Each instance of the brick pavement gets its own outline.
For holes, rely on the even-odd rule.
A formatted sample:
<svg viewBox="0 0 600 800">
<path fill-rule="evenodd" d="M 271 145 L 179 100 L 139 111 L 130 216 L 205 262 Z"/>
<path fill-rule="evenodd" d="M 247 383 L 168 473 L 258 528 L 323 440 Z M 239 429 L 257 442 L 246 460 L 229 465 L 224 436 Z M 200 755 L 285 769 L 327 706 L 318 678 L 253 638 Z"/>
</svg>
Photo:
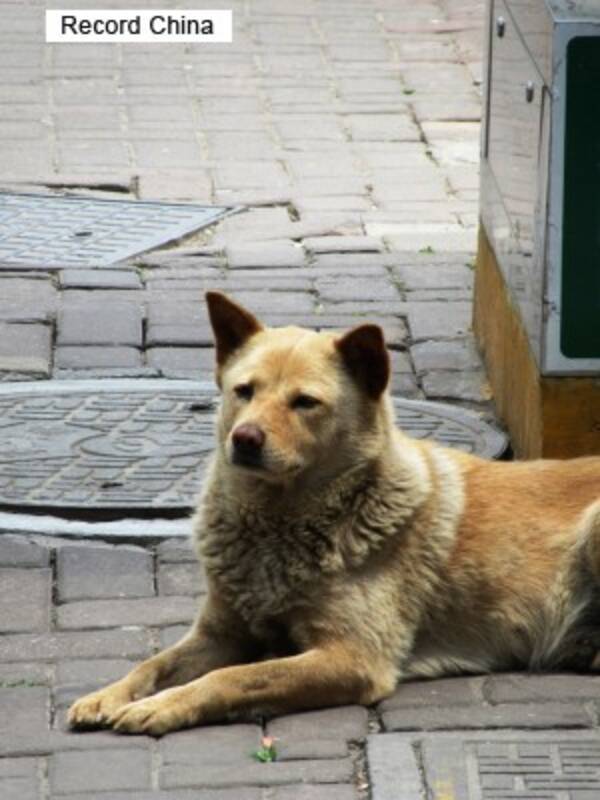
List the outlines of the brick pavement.
<svg viewBox="0 0 600 800">
<path fill-rule="evenodd" d="M 122 737 L 110 732 L 72 733 L 65 728 L 66 708 L 76 697 L 124 674 L 135 662 L 180 637 L 192 619 L 205 591 L 189 541 L 168 541 L 151 548 L 7 535 L 0 537 L 0 796 L 4 800 L 59 798 L 90 800 L 172 800 L 366 800 L 472 799 L 551 798 L 558 800 L 593 800 L 600 790 L 600 740 L 598 696 L 600 677 L 567 674 L 531 675 L 514 673 L 414 682 L 401 686 L 393 696 L 371 709 L 352 706 L 178 732 L 157 740 L 146 737 Z M 276 738 L 277 762 L 263 765 L 252 758 L 264 733 Z"/>
<path fill-rule="evenodd" d="M 37 191 L 50 187 L 101 196 L 243 204 L 247 209 L 184 246 L 144 256 L 112 270 L 70 269 L 12 274 L 0 268 L 0 380 L 123 376 L 208 377 L 212 358 L 202 290 L 223 287 L 275 324 L 293 322 L 324 327 L 345 327 L 367 317 L 382 322 L 394 352 L 394 390 L 409 397 L 453 400 L 487 408 L 488 389 L 470 332 L 470 295 L 477 212 L 477 171 L 483 10 L 477 0 L 434 0 L 416 4 L 403 0 L 311 0 L 305 3 L 233 0 L 235 40 L 231 46 L 169 45 L 42 45 L 43 13 L 38 3 L 1 1 L 0 182 Z M 417 357 L 424 343 L 434 343 L 454 354 L 443 365 Z"/>
</svg>

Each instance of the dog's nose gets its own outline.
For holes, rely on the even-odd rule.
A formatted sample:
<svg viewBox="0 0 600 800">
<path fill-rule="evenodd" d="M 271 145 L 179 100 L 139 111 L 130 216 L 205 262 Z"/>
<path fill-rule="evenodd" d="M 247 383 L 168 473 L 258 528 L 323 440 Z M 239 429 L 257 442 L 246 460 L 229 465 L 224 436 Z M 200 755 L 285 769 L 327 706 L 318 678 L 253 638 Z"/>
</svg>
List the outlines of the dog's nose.
<svg viewBox="0 0 600 800">
<path fill-rule="evenodd" d="M 246 423 L 239 426 L 233 431 L 232 440 L 236 456 L 241 460 L 247 462 L 256 462 L 260 457 L 265 440 L 265 433 L 255 424 Z"/>
</svg>

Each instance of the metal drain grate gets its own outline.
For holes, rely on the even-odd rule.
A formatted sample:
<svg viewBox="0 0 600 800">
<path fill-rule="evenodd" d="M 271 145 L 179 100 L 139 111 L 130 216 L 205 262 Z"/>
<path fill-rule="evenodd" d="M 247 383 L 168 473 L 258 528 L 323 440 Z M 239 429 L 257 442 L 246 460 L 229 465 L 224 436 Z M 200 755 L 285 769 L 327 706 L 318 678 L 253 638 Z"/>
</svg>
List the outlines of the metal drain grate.
<svg viewBox="0 0 600 800">
<path fill-rule="evenodd" d="M 372 800 L 380 800 L 398 796 L 398 776 L 402 776 L 402 800 L 419 800 L 424 796 L 422 785 L 435 787 L 433 797 L 478 800 L 597 800 L 600 796 L 600 743 L 597 730 L 563 730 L 542 731 L 512 730 L 460 731 L 412 734 L 404 733 L 389 733 L 368 737 L 368 755 L 373 785 Z M 543 714 L 544 705 L 539 701 L 531 705 L 530 724 L 535 724 L 536 712 Z M 494 706 L 488 708 L 490 729 L 494 723 Z M 469 707 L 465 706 L 463 719 L 468 719 Z M 588 684 L 590 698 L 594 697 L 594 689 Z M 505 703 L 509 707 L 520 708 L 518 703 Z"/>
<path fill-rule="evenodd" d="M 210 207 L 191 205 L 18 194 L 0 193 L 0 267 L 61 268 L 89 266 L 106 266 L 192 233 L 217 221 L 235 210 L 227 207 Z"/>
<path fill-rule="evenodd" d="M 185 513 L 193 504 L 202 476 L 203 462 L 213 447 L 213 419 L 217 398 L 210 385 L 185 382 L 139 381 L 104 381 L 100 382 L 45 383 L 43 387 L 0 386 L 0 507 L 18 508 L 20 512 L 44 508 L 60 514 L 60 509 L 90 513 L 96 510 L 121 510 L 153 512 Z M 506 439 L 474 415 L 433 403 L 395 400 L 398 420 L 406 432 L 420 438 L 431 437 L 446 444 L 488 457 L 499 456 L 506 446 Z"/>
</svg>

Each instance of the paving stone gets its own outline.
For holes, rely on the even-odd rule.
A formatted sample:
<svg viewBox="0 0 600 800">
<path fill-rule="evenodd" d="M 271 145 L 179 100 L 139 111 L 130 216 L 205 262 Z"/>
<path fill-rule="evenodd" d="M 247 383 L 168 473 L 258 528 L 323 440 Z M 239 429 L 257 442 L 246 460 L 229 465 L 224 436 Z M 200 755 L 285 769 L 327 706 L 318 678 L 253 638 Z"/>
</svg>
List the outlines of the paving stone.
<svg viewBox="0 0 600 800">
<path fill-rule="evenodd" d="M 49 377 L 51 361 L 51 340 L 52 332 L 49 326 L 41 324 L 0 323 L 0 372 L 20 374 L 32 377 Z"/>
<path fill-rule="evenodd" d="M 422 385 L 427 397 L 434 399 L 452 399 L 467 400 L 475 402 L 484 402 L 492 399 L 492 391 L 486 375 L 483 371 L 463 371 L 437 370 L 426 373 L 422 378 Z"/>
<path fill-rule="evenodd" d="M 408 223 L 401 228 L 397 225 L 397 229 L 394 233 L 385 235 L 386 246 L 392 251 L 413 249 L 417 251 L 425 251 L 430 248 L 436 251 L 461 252 L 469 251 L 473 254 L 476 250 L 476 227 L 466 228 L 458 224 L 433 223 L 421 224 Z"/>
<path fill-rule="evenodd" d="M 79 752 L 106 749 L 111 750 L 115 748 L 115 734 L 111 731 L 76 733 L 70 731 L 36 727 L 32 727 L 27 733 L 4 737 L 0 736 L 0 758 L 18 756 L 26 756 L 37 755 L 46 756 L 51 753 L 66 752 Z M 143 748 L 148 746 L 148 738 L 133 738 L 127 739 L 126 746 L 133 748 Z"/>
<path fill-rule="evenodd" d="M 273 241 L 266 243 L 247 242 L 245 243 L 233 244 L 226 248 L 227 263 L 230 268 L 237 269 L 283 267 L 301 267 L 305 262 L 305 255 L 303 249 L 290 241 Z"/>
<path fill-rule="evenodd" d="M 294 317 L 294 324 L 305 327 L 321 330 L 332 330 L 343 331 L 365 322 L 366 320 L 364 306 L 361 310 L 361 314 L 342 313 L 338 311 L 339 306 L 333 306 L 333 310 L 324 310 L 310 314 L 303 314 Z M 383 329 L 385 338 L 388 346 L 401 347 L 405 345 L 408 334 L 403 320 L 389 315 L 383 316 L 377 316 L 376 322 Z M 265 323 L 272 326 L 284 326 L 290 324 L 290 319 L 288 315 L 274 312 L 263 314 L 262 318 Z"/>
<path fill-rule="evenodd" d="M 381 717 L 386 730 L 424 730 L 522 728 L 530 729 L 592 727 L 593 723 L 590 711 L 582 704 L 555 702 L 514 704 L 510 703 L 492 706 L 451 706 L 436 708 L 399 708 L 384 712 Z"/>
<path fill-rule="evenodd" d="M 365 212 L 373 209 L 373 203 L 369 198 L 359 195 L 349 195 L 327 196 L 319 195 L 315 197 L 306 196 L 302 197 L 294 197 L 293 202 L 296 209 L 301 216 L 305 216 L 307 213 L 322 212 L 342 212 L 348 210 Z"/>
<path fill-rule="evenodd" d="M 121 744 L 120 749 L 83 752 L 63 752 L 53 754 L 50 759 L 49 770 L 49 778 L 52 791 L 57 795 L 70 794 L 76 792 L 94 793 L 103 791 L 145 789 L 149 789 L 151 785 L 151 756 L 149 751 L 138 747 L 130 748 Z"/>
<path fill-rule="evenodd" d="M 390 385 L 390 390 L 394 396 L 401 397 L 407 399 L 424 399 L 423 393 L 418 384 L 414 375 L 406 373 L 393 373 Z"/>
<path fill-rule="evenodd" d="M 30 734 L 37 730 L 47 729 L 49 717 L 50 706 L 48 689 L 41 687 L 0 688 L 0 741 L 4 740 L 12 735 L 16 738 Z"/>
<path fill-rule="evenodd" d="M 371 237 L 363 236 L 318 236 L 304 238 L 303 243 L 307 250 L 312 253 L 358 252 L 378 252 L 383 249 L 380 240 Z"/>
<path fill-rule="evenodd" d="M 343 707 L 288 715 L 270 720 L 268 724 L 268 734 L 282 741 L 308 741 L 333 739 L 350 740 L 364 739 L 368 730 L 368 714 L 366 708 L 359 706 L 347 706 Z"/>
<path fill-rule="evenodd" d="M 108 346 L 101 347 L 97 346 L 58 346 L 55 352 L 55 368 L 60 369 L 91 369 L 108 367 L 109 368 L 136 368 L 142 365 L 142 355 L 139 349 L 132 347 L 116 346 L 112 347 Z"/>
<path fill-rule="evenodd" d="M 40 797 L 39 790 L 40 776 L 42 766 L 37 758 L 7 758 L 0 761 L 0 796 L 5 800 L 36 800 Z"/>
<path fill-rule="evenodd" d="M 130 626 L 154 626 L 159 627 L 184 622 L 191 622 L 197 612 L 197 603 L 190 597 L 169 596 L 171 597 L 152 597 L 123 600 L 93 600 L 73 602 L 57 607 L 57 625 L 59 629 L 91 629 Z"/>
<path fill-rule="evenodd" d="M 142 200 L 187 201 L 210 205 L 213 199 L 213 187 L 211 178 L 204 169 L 188 169 L 184 175 L 177 175 L 168 170 L 162 171 L 153 169 L 150 173 L 140 175 L 138 179 L 138 197 Z M 217 199 L 217 204 L 221 204 L 221 200 Z M 146 125 L 143 133 L 147 132 Z M 164 133 L 158 133 L 162 137 Z"/>
<path fill-rule="evenodd" d="M 160 563 L 180 563 L 191 562 L 197 565 L 198 559 L 192 542 L 191 537 L 182 539 L 168 539 L 160 543 L 156 548 L 157 558 Z"/>
<path fill-rule="evenodd" d="M 308 269 L 295 270 L 285 267 L 280 268 L 274 267 L 266 271 L 262 269 L 237 269 L 233 272 L 228 272 L 225 279 L 221 284 L 224 291 L 237 290 L 257 291 L 264 290 L 266 285 L 270 291 L 293 292 L 297 291 L 308 292 L 312 291 L 312 277 Z"/>
<path fill-rule="evenodd" d="M 55 706 L 63 708 L 67 707 L 79 697 L 100 687 L 116 681 L 124 676 L 135 666 L 136 662 L 123 659 L 96 659 L 89 660 L 59 661 L 56 667 L 56 677 L 53 695 Z"/>
<path fill-rule="evenodd" d="M 54 372 L 52 377 L 62 380 L 79 380 L 116 379 L 121 378 L 128 379 L 155 378 L 160 377 L 159 371 L 151 367 L 102 367 L 70 369 L 57 368 Z"/>
<path fill-rule="evenodd" d="M 492 703 L 521 703 L 541 701 L 555 701 L 558 697 L 562 700 L 574 699 L 597 699 L 600 694 L 600 676 L 575 674 L 556 674 L 536 675 L 523 673 L 490 676 L 486 682 L 486 696 Z"/>
<path fill-rule="evenodd" d="M 50 615 L 52 580 L 52 574 L 50 569 L 10 569 L 1 568 L 0 573 L 0 633 L 31 632 L 48 630 L 50 622 Z"/>
<path fill-rule="evenodd" d="M 142 549 L 129 547 L 82 547 L 74 545 L 61 548 L 57 555 L 57 569 L 58 597 L 61 602 L 90 598 L 145 597 L 154 595 L 153 578 L 153 567 L 151 555 Z"/>
<path fill-rule="evenodd" d="M 483 690 L 484 678 L 459 677 L 420 681 L 410 681 L 400 684 L 393 695 L 379 703 L 377 711 L 384 712 L 405 708 L 438 708 L 448 706 L 481 704 L 483 700 Z"/>
<path fill-rule="evenodd" d="M 369 736 L 367 743 L 367 754 L 372 791 L 371 795 L 374 800 L 419 800 L 427 794 L 421 778 L 420 767 L 417 761 L 417 750 L 410 741 L 398 736 L 378 734 Z M 455 794 L 453 799 L 460 800 Z"/>
<path fill-rule="evenodd" d="M 240 788 L 230 789 L 203 789 L 157 790 L 94 792 L 93 797 L 86 793 L 68 793 L 68 800 L 265 800 L 261 788 L 245 786 Z"/>
<path fill-rule="evenodd" d="M 314 116 L 290 114 L 274 119 L 275 126 L 284 142 L 290 143 L 297 139 L 308 140 L 327 140 L 335 142 L 345 142 L 346 138 L 338 117 L 334 115 L 328 116 L 322 115 Z"/>
<path fill-rule="evenodd" d="M 374 115 L 360 114 L 344 116 L 344 121 L 349 130 L 353 140 L 358 141 L 420 141 L 420 132 L 418 127 L 407 114 L 380 114 Z"/>
<path fill-rule="evenodd" d="M 472 291 L 474 272 L 465 265 L 423 265 L 416 264 L 412 266 L 405 265 L 397 267 L 394 271 L 396 277 L 407 291 L 424 290 L 467 289 Z"/>
<path fill-rule="evenodd" d="M 472 324 L 472 309 L 471 304 L 462 302 L 451 303 L 435 302 L 410 303 L 409 310 L 409 324 L 412 337 L 415 342 L 422 340 L 439 338 L 448 339 L 465 337 L 470 331 Z"/>
<path fill-rule="evenodd" d="M 133 262 L 143 271 L 144 281 L 148 283 L 157 278 L 186 277 L 210 278 L 220 274 L 220 269 L 225 266 L 218 247 L 213 253 L 213 248 L 209 248 L 210 254 L 198 252 L 198 248 L 188 247 L 182 247 L 171 250 L 145 254 L 136 257 Z M 181 270 L 189 270 L 186 274 Z"/>
<path fill-rule="evenodd" d="M 98 307 L 102 308 L 116 306 L 118 311 L 123 307 L 143 308 L 143 296 L 141 292 L 133 292 L 128 289 L 94 289 L 70 288 L 62 290 L 61 297 L 63 308 L 76 308 L 81 307 L 88 310 L 93 310 Z"/>
<path fill-rule="evenodd" d="M 252 291 L 241 289 L 227 291 L 230 297 L 259 316 L 265 313 L 287 314 L 294 316 L 309 313 L 314 309 L 314 298 L 307 292 L 259 291 Z"/>
<path fill-rule="evenodd" d="M 68 289 L 140 289 L 142 285 L 139 275 L 132 269 L 125 269 L 113 270 L 104 268 L 102 269 L 69 269 L 59 273 L 61 288 Z"/>
<path fill-rule="evenodd" d="M 481 118 L 481 100 L 475 95 L 470 93 L 462 94 L 453 93 L 449 94 L 435 94 L 416 92 L 411 101 L 418 120 L 423 123 L 428 120 L 478 122 Z"/>
<path fill-rule="evenodd" d="M 350 195 L 363 195 L 366 193 L 368 180 L 361 176 L 353 175 L 331 177 L 325 174 L 319 177 L 312 177 L 302 178 L 295 182 L 294 186 L 294 190 L 301 197 L 309 196 L 314 197 L 321 196 L 326 197 L 330 197 Z"/>
<path fill-rule="evenodd" d="M 203 347 L 213 346 L 213 334 L 209 324 L 206 310 L 203 304 L 199 302 L 173 303 L 157 302 L 149 302 L 148 309 L 148 320 L 146 334 L 146 346 L 151 347 L 164 345 L 175 346 L 179 345 Z"/>
<path fill-rule="evenodd" d="M 115 302 L 108 304 L 100 304 L 100 297 L 96 302 L 90 301 L 84 304 L 70 305 L 63 307 L 59 313 L 57 343 L 59 345 L 127 345 L 135 347 L 142 347 L 142 312 L 140 307 L 134 303 Z"/>
<path fill-rule="evenodd" d="M 407 302 L 432 302 L 436 301 L 447 302 L 472 302 L 473 290 L 453 288 L 449 289 L 443 289 L 432 288 L 428 289 L 409 291 L 405 291 L 405 298 Z"/>
<path fill-rule="evenodd" d="M 308 785 L 300 785 L 277 787 L 270 791 L 270 800 L 312 800 L 317 797 L 320 800 L 358 800 L 359 796 L 358 792 L 353 786 L 348 784 L 328 785 L 321 784 L 317 787 Z"/>
<path fill-rule="evenodd" d="M 46 686 L 50 685 L 53 674 L 53 666 L 42 663 L 11 663 L 0 663 L 0 688 L 13 688 L 35 686 Z"/>
<path fill-rule="evenodd" d="M 127 630 L 107 630 L 85 631 L 43 634 L 7 634 L 0 638 L 0 662 L 12 663 L 38 661 L 53 661 L 59 659 L 80 658 L 143 658 L 149 656 L 150 644 L 147 632 L 137 629 Z"/>
<path fill-rule="evenodd" d="M 388 275 L 386 278 L 379 279 L 371 277 L 367 278 L 356 278 L 351 281 L 342 282 L 334 277 L 319 277 L 315 282 L 315 288 L 320 298 L 324 301 L 338 302 L 348 300 L 367 302 L 377 302 L 379 310 L 385 301 L 400 302 L 400 297 L 398 291 L 392 284 L 390 279 Z"/>
<path fill-rule="evenodd" d="M 400 375 L 413 376 L 413 370 L 410 358 L 406 351 L 390 350 L 390 355 L 392 370 L 392 372 Z"/>
<path fill-rule="evenodd" d="M 50 549 L 33 541 L 28 537 L 6 534 L 0 536 L 0 566 L 5 567 L 44 567 L 49 564 L 50 554 Z"/>
<path fill-rule="evenodd" d="M 240 161 L 233 164 L 225 164 L 221 162 L 215 172 L 214 179 L 216 189 L 235 188 L 262 188 L 266 185 L 274 187 L 287 187 L 290 183 L 290 179 L 278 162 L 249 161 L 245 162 Z"/>
<path fill-rule="evenodd" d="M 0 276 L 0 322 L 47 322 L 52 320 L 57 305 L 57 292 L 48 276 L 23 277 Z"/>
<path fill-rule="evenodd" d="M 396 251 L 389 257 L 391 266 L 395 268 L 402 267 L 423 267 L 427 268 L 434 267 L 461 267 L 461 272 L 467 261 L 472 263 L 473 255 L 468 250 L 464 251 L 419 251 L 410 249 Z"/>
<path fill-rule="evenodd" d="M 423 218 L 433 222 L 456 222 L 449 212 L 448 202 L 449 192 L 447 185 L 440 175 L 434 175 L 431 179 L 421 175 L 417 178 L 403 171 L 394 176 L 386 173 L 384 182 L 379 178 L 374 179 L 372 197 L 378 208 L 377 220 L 373 214 L 364 217 L 366 231 L 371 235 L 381 235 L 401 234 L 406 228 L 406 222 L 422 223 Z M 381 224 L 381 210 L 395 210 L 410 209 L 413 213 L 412 217 L 396 220 L 396 226 Z"/>
<path fill-rule="evenodd" d="M 188 595 L 195 596 L 208 592 L 205 574 L 197 562 L 181 563 L 163 563 L 158 564 L 157 577 L 159 595 L 172 595 L 177 596 Z"/>
<path fill-rule="evenodd" d="M 153 347 L 146 350 L 146 358 L 149 365 L 160 371 L 161 375 L 168 378 L 192 378 L 206 380 L 212 380 L 215 369 L 215 356 L 214 349 L 207 347 L 203 348 L 195 347 L 180 348 L 174 347 Z"/>
<path fill-rule="evenodd" d="M 185 767 L 191 764 L 208 768 L 216 765 L 245 766 L 248 762 L 252 763 L 252 755 L 260 746 L 262 734 L 260 726 L 249 724 L 231 724 L 227 725 L 201 727 L 186 731 L 176 732 L 161 740 L 160 745 L 161 757 L 164 765 L 176 770 L 179 764 Z"/>
<path fill-rule="evenodd" d="M 354 252 L 341 254 L 335 253 L 316 253 L 312 262 L 311 269 L 319 275 L 333 274 L 342 276 L 351 275 L 380 275 L 387 278 L 389 274 L 385 268 L 390 262 L 391 256 L 385 253 L 375 252 Z"/>
<path fill-rule="evenodd" d="M 246 762 L 237 764 L 234 772 L 230 763 L 211 765 L 199 765 L 195 757 L 187 761 L 164 765 L 160 779 L 162 788 L 174 788 L 192 786 L 200 788 L 209 787 L 244 786 L 248 785 L 271 786 L 284 785 L 292 783 L 333 784 L 351 782 L 353 775 L 353 767 L 350 759 L 333 759 L 286 761 L 261 764 L 248 758 Z"/>
<path fill-rule="evenodd" d="M 432 340 L 419 343 L 410 348 L 411 356 L 418 372 L 423 372 L 431 370 L 472 370 L 481 368 L 483 362 L 471 337 L 463 340 L 445 341 L 438 341 Z"/>
<path fill-rule="evenodd" d="M 235 242 L 244 242 L 248 241 L 263 242 L 275 240 L 290 239 L 297 241 L 311 237 L 359 235 L 362 231 L 361 216 L 360 212 L 347 211 L 340 214 L 320 212 L 316 214 L 307 214 L 298 222 L 289 221 L 276 224 L 265 224 L 247 229 L 243 228 L 237 231 L 231 232 L 226 229 L 227 220 L 220 224 L 218 231 L 212 241 L 214 245 L 223 248 Z"/>
<path fill-rule="evenodd" d="M 276 743 L 277 757 L 277 761 L 293 761 L 303 759 L 333 759 L 346 757 L 349 753 L 349 745 L 347 741 L 341 738 L 335 739 L 297 739 L 286 738 L 282 739 L 278 738 Z"/>
</svg>

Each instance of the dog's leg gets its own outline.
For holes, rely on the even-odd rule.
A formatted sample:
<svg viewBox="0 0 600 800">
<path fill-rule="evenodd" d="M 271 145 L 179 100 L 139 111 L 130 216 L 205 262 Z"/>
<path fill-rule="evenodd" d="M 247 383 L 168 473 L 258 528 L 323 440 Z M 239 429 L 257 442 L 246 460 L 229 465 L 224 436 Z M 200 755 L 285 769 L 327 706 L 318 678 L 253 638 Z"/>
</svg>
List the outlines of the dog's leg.
<svg viewBox="0 0 600 800">
<path fill-rule="evenodd" d="M 122 679 L 75 702 L 69 711 L 68 720 L 71 727 L 95 727 L 104 725 L 109 717 L 127 704 L 171 687 L 187 683 L 213 670 L 232 664 L 245 662 L 257 658 L 257 644 L 243 632 L 244 628 L 237 619 L 227 615 L 208 599 L 204 612 L 186 636 L 176 644 L 140 664 Z"/>
<path fill-rule="evenodd" d="M 372 703 L 391 693 L 396 685 L 397 670 L 394 664 L 371 655 L 367 656 L 342 644 L 311 650 L 295 656 L 217 670 L 184 686 L 166 690 L 150 698 L 129 704 L 115 713 L 108 722 L 118 731 L 128 733 L 143 733 L 161 735 L 169 731 L 206 723 L 212 723 L 250 714 L 279 714 L 328 706 L 359 703 Z"/>
</svg>

